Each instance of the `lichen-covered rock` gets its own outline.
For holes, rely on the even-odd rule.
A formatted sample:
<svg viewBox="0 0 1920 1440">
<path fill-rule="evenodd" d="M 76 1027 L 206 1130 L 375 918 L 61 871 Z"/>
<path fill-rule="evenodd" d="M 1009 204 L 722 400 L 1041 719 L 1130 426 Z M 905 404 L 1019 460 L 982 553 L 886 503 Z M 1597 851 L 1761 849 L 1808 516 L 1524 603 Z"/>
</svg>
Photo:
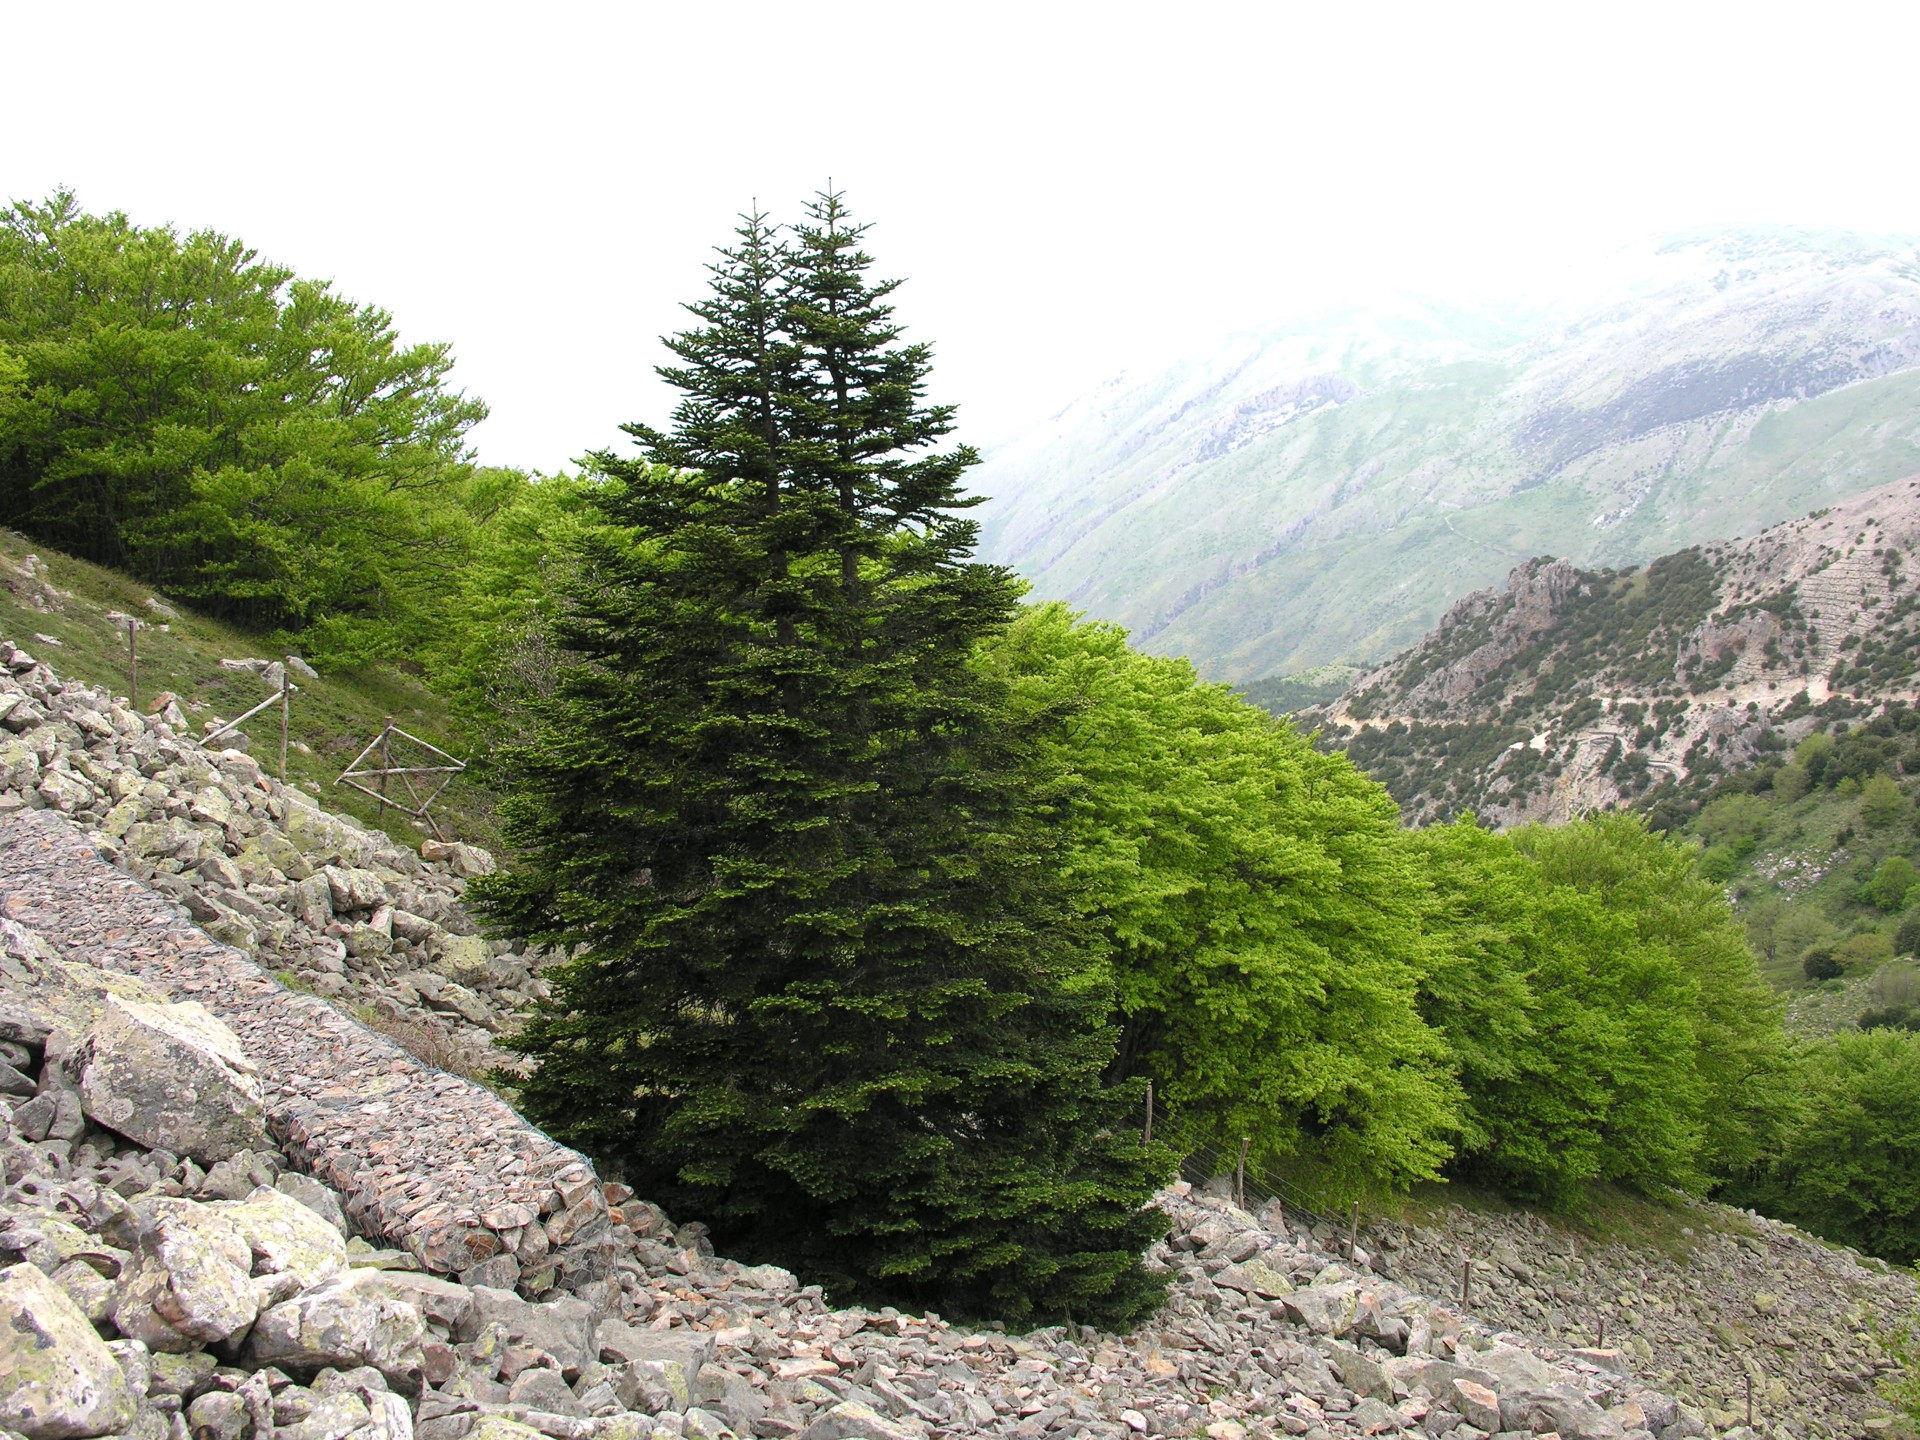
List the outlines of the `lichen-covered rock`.
<svg viewBox="0 0 1920 1440">
<path fill-rule="evenodd" d="M 471 1288 L 475 1307 L 454 1332 L 459 1339 L 471 1340 L 491 1324 L 499 1323 L 509 1343 L 531 1346 L 554 1356 L 565 1370 L 578 1372 L 598 1358 L 593 1310 L 585 1303 L 569 1296 L 546 1304 L 529 1303 L 512 1292 L 481 1286 Z"/>
<path fill-rule="evenodd" d="M 483 1414 L 475 1423 L 467 1435 L 467 1440 L 545 1440 L 542 1432 L 530 1426 L 497 1414 Z"/>
<path fill-rule="evenodd" d="M 346 1267 L 345 1241 L 341 1233 L 305 1205 L 273 1188 L 257 1187 L 242 1201 L 217 1202 L 211 1207 L 236 1227 L 252 1252 L 254 1274 L 287 1274 L 296 1278 L 301 1289 L 313 1288 Z"/>
<path fill-rule="evenodd" d="M 119 1362 L 65 1293 L 36 1267 L 22 1263 L 0 1270 L 0 1425 L 34 1440 L 73 1440 L 117 1432 L 133 1422 L 137 1404 Z"/>
<path fill-rule="evenodd" d="M 916 1432 L 884 1416 L 868 1405 L 853 1401 L 846 1401 L 834 1405 L 804 1431 L 800 1440 L 919 1440 Z"/>
<path fill-rule="evenodd" d="M 114 975 L 64 960 L 43 938 L 0 915 L 0 1038 L 39 1047 L 55 1032 L 77 1043 L 99 1020 L 109 995 L 150 1003 L 164 1003 L 165 997 L 129 976 Z"/>
<path fill-rule="evenodd" d="M 0 1257 L 23 1259 L 50 1275 L 76 1259 L 94 1257 L 108 1263 L 106 1267 L 113 1270 L 126 1255 L 109 1247 L 66 1218 L 48 1211 L 19 1211 L 0 1221 Z"/>
<path fill-rule="evenodd" d="M 111 996 L 91 1037 L 91 1056 L 82 1075 L 81 1092 L 86 1114 L 98 1123 L 146 1146 L 188 1155 L 207 1166 L 238 1149 L 264 1147 L 268 1143 L 260 1078 L 231 1030 L 196 1002 L 154 1006 Z"/>
<path fill-rule="evenodd" d="M 1483 1431 L 1495 1432 L 1500 1429 L 1500 1402 L 1497 1393 L 1487 1386 L 1457 1376 L 1451 1383 L 1449 1398 L 1453 1407 L 1470 1424 Z"/>
<path fill-rule="evenodd" d="M 258 1311 L 258 1295 L 251 1283 L 252 1250 L 240 1229 L 213 1207 L 175 1199 L 160 1199 L 150 1203 L 150 1221 L 141 1237 L 141 1256 L 132 1276 L 123 1276 L 115 1298 L 113 1319 L 123 1335 L 141 1340 L 153 1351 L 184 1352 L 229 1339 L 253 1322 Z"/>
<path fill-rule="evenodd" d="M 1352 1323 L 1357 1306 L 1357 1290 L 1350 1282 L 1303 1287 L 1286 1295 L 1282 1301 L 1288 1318 L 1320 1335 L 1339 1335 L 1345 1333 Z"/>
<path fill-rule="evenodd" d="M 276 1180 L 275 1188 L 312 1211 L 344 1238 L 348 1227 L 338 1198 L 331 1190 L 309 1177 L 288 1171 Z"/>
<path fill-rule="evenodd" d="M 615 1354 L 621 1358 L 629 1389 L 651 1385 L 671 1395 L 675 1409 L 683 1410 L 696 1399 L 703 1368 L 713 1357 L 714 1343 L 711 1334 L 687 1330 L 659 1331 L 636 1330 L 622 1325 L 616 1333 L 603 1324 L 598 1338 L 602 1355 Z"/>
<path fill-rule="evenodd" d="M 391 1298 L 376 1282 L 365 1281 L 355 1272 L 344 1273 L 261 1313 L 248 1340 L 248 1353 L 254 1365 L 278 1367 L 294 1375 L 311 1375 L 322 1369 L 372 1366 L 392 1384 L 417 1389 L 426 1329 L 419 1309 Z"/>
<path fill-rule="evenodd" d="M 187 1421 L 194 1440 L 243 1440 L 248 1422 L 247 1405 L 240 1395 L 230 1391 L 212 1390 L 200 1395 L 192 1401 L 186 1412 Z"/>
<path fill-rule="evenodd" d="M 447 864 L 454 874 L 465 880 L 493 873 L 497 866 L 493 856 L 483 849 L 462 843 L 428 840 L 422 842 L 420 849 L 421 857 L 430 862 Z"/>
<path fill-rule="evenodd" d="M 380 1293 L 397 1302 L 414 1306 L 427 1321 L 458 1331 L 474 1310 L 474 1293 L 466 1286 L 443 1278 L 415 1271 L 392 1270 L 369 1272 L 357 1278 L 358 1287 L 365 1293 Z"/>
<path fill-rule="evenodd" d="M 1241 1263 L 1229 1265 L 1213 1278 L 1217 1286 L 1267 1298 L 1280 1298 L 1292 1293 L 1294 1288 L 1289 1276 L 1260 1257 L 1256 1256 Z"/>
</svg>

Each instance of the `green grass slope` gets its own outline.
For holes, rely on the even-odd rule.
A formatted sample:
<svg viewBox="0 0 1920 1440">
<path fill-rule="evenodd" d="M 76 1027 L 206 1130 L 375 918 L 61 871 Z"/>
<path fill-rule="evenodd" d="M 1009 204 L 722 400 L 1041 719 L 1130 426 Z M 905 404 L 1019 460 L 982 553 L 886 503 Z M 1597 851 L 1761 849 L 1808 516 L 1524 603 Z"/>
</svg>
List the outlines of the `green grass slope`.
<svg viewBox="0 0 1920 1440">
<path fill-rule="evenodd" d="M 0 634 L 44 659 L 60 674 L 129 694 L 127 627 L 112 614 L 138 617 L 138 701 L 148 711 L 163 690 L 176 696 L 198 736 L 209 719 L 231 719 L 274 693 L 254 674 L 221 667 L 221 659 L 280 658 L 266 641 L 171 604 L 148 587 L 114 572 L 37 545 L 12 531 L 0 531 Z M 320 797 L 327 808 L 355 816 L 406 843 L 417 844 L 423 834 L 412 819 L 336 780 L 390 717 L 400 727 L 465 759 L 466 741 L 438 698 L 415 678 L 388 670 L 370 669 L 354 673 L 297 679 L 289 717 L 288 779 Z M 492 794 L 468 778 L 458 777 L 434 805 L 434 814 L 449 837 L 497 846 Z M 278 763 L 279 721 L 277 706 L 245 723 L 252 753 L 271 770 Z"/>
</svg>

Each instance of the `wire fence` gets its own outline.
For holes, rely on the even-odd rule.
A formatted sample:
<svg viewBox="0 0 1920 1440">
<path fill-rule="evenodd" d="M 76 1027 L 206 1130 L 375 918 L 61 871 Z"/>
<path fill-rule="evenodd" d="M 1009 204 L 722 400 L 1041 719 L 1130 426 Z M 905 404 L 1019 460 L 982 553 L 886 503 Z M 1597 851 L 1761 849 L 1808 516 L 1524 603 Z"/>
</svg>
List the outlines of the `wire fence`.
<svg viewBox="0 0 1920 1440">
<path fill-rule="evenodd" d="M 1337 1232 L 1350 1227 L 1351 1217 L 1336 1215 L 1314 1206 L 1303 1192 L 1272 1167 L 1249 1158 L 1245 1142 L 1237 1149 L 1206 1145 L 1190 1152 L 1181 1165 L 1181 1176 L 1198 1188 L 1222 1181 L 1231 1186 L 1230 1195 L 1243 1209 L 1256 1210 L 1278 1200 L 1284 1221 L 1293 1228 L 1327 1227 Z"/>
</svg>

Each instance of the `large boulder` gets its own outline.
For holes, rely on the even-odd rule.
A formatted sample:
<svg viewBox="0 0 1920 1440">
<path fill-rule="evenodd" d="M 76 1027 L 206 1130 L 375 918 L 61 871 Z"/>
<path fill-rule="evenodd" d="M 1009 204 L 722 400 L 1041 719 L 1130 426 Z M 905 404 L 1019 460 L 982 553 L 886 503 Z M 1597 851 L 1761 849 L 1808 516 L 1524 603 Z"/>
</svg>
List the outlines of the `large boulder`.
<svg viewBox="0 0 1920 1440">
<path fill-rule="evenodd" d="M 248 1340 L 248 1355 L 256 1366 L 275 1366 L 297 1376 L 309 1377 L 322 1370 L 371 1366 L 397 1387 L 418 1390 L 426 1329 L 419 1309 L 391 1297 L 379 1282 L 363 1278 L 370 1272 L 348 1271 L 261 1313 Z"/>
<path fill-rule="evenodd" d="M 1213 1277 L 1216 1286 L 1266 1298 L 1278 1299 L 1292 1293 L 1294 1288 L 1289 1275 L 1262 1256 L 1256 1255 L 1240 1263 L 1230 1264 Z"/>
<path fill-rule="evenodd" d="M 155 1005 L 110 996 L 91 1037 L 91 1055 L 82 1075 L 81 1092 L 86 1114 L 98 1123 L 145 1146 L 188 1155 L 204 1166 L 240 1149 L 266 1148 L 268 1142 L 260 1077 L 231 1031 L 197 1002 Z"/>
<path fill-rule="evenodd" d="M 139 1262 L 130 1275 L 123 1274 L 114 1302 L 113 1320 L 123 1335 L 142 1341 L 153 1351 L 181 1353 L 223 1341 L 245 1329 L 256 1317 L 260 1297 L 251 1282 L 252 1250 L 240 1228 L 213 1207 L 184 1200 L 163 1198 L 143 1203 L 148 1218 L 141 1233 Z"/>
<path fill-rule="evenodd" d="M 312 1209 L 276 1189 L 257 1186 L 245 1200 L 218 1202 L 211 1207 L 236 1228 L 251 1249 L 254 1274 L 292 1275 L 304 1291 L 325 1281 L 347 1266 L 344 1236 Z"/>
<path fill-rule="evenodd" d="M 579 1372 L 598 1358 L 594 1313 L 589 1304 L 569 1296 L 544 1304 L 529 1303 L 510 1291 L 484 1286 L 471 1287 L 474 1306 L 453 1331 L 458 1340 L 472 1340 L 494 1322 L 501 1323 L 509 1343 L 537 1348 L 555 1357 L 565 1371 Z"/>
<path fill-rule="evenodd" d="M 1492 1387 L 1498 1395 L 1502 1429 L 1541 1432 L 1553 1430 L 1572 1440 L 1621 1440 L 1625 1429 L 1590 1398 L 1576 1373 L 1556 1367 L 1520 1347 L 1498 1342 L 1485 1351 L 1463 1353 L 1461 1359 L 1492 1378 Z"/>
<path fill-rule="evenodd" d="M 403 1270 L 369 1271 L 358 1278 L 358 1285 L 363 1293 L 382 1293 L 392 1300 L 414 1306 L 428 1322 L 445 1327 L 450 1331 L 460 1328 L 475 1307 L 473 1293 L 468 1287 L 451 1280 L 417 1271 Z"/>
<path fill-rule="evenodd" d="M 35 1440 L 73 1440 L 118 1432 L 133 1424 L 137 1401 L 116 1358 L 62 1289 L 31 1264 L 18 1264 L 0 1271 L 0 1426 Z"/>
<path fill-rule="evenodd" d="M 1494 1390 L 1477 1382 L 1456 1376 L 1450 1383 L 1450 1395 L 1445 1396 L 1468 1423 L 1483 1431 L 1494 1432 L 1500 1429 L 1501 1413 L 1499 1396 Z"/>
<path fill-rule="evenodd" d="M 494 858 L 488 851 L 463 843 L 428 840 L 422 842 L 420 850 L 422 858 L 430 862 L 446 863 L 455 876 L 465 879 L 470 879 L 493 873 L 498 868 Z"/>
<path fill-rule="evenodd" d="M 1358 1290 L 1351 1282 L 1336 1282 L 1329 1284 L 1303 1287 L 1285 1296 L 1281 1302 L 1289 1318 L 1322 1336 L 1344 1335 L 1352 1326 L 1359 1307 Z"/>
<path fill-rule="evenodd" d="M 612 1360 L 617 1366 L 616 1392 L 637 1396 L 647 1387 L 655 1387 L 671 1395 L 674 1408 L 682 1411 L 697 1398 L 703 1367 L 712 1359 L 714 1342 L 710 1333 L 678 1329 L 667 1331 L 639 1330 L 616 1321 L 602 1321 L 595 1339 L 603 1361 Z"/>
<path fill-rule="evenodd" d="M 132 978 L 63 959 L 43 938 L 9 918 L 0 915 L 0 1040 L 39 1047 L 55 1032 L 76 1044 L 98 1022 L 109 996 L 148 1003 L 165 1003 L 164 996 Z"/>
<path fill-rule="evenodd" d="M 802 1433 L 800 1440 L 917 1440 L 916 1432 L 857 1401 L 844 1401 L 832 1406 Z"/>
</svg>

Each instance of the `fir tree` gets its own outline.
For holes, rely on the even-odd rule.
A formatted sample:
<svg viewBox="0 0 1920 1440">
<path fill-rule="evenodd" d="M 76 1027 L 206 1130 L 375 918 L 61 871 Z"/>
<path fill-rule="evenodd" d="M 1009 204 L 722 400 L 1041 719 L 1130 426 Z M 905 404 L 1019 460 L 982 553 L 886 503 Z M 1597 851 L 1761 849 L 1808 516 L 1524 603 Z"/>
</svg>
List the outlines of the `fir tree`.
<svg viewBox="0 0 1920 1440">
<path fill-rule="evenodd" d="M 489 913 L 509 932 L 579 948 L 520 1045 L 539 1065 L 523 1092 L 531 1114 L 676 1210 L 702 1217 L 734 1252 L 787 1264 L 851 1297 L 900 1300 L 1024 1321 L 1041 1315 L 1116 1322 L 1140 1313 L 1155 1291 L 1137 1263 L 1157 1224 L 1143 1203 L 1170 1163 L 1131 1128 L 1139 1096 L 1101 1079 L 1115 1051 L 1113 980 L 1065 889 L 1048 799 L 1058 789 L 1042 750 L 1011 721 L 999 683 L 969 664 L 974 647 L 1009 621 L 1021 587 L 1007 570 L 974 562 L 960 481 L 972 451 L 936 448 L 952 430 L 952 409 L 924 403 L 928 350 L 904 343 L 838 195 L 823 195 L 789 242 L 748 215 L 663 375 L 684 393 L 667 432 L 630 425 L 644 460 L 599 456 L 603 524 L 584 528 L 559 634 L 569 658 L 532 742 L 512 759 L 521 779 L 506 814 L 521 860 L 484 892 Z"/>
</svg>

